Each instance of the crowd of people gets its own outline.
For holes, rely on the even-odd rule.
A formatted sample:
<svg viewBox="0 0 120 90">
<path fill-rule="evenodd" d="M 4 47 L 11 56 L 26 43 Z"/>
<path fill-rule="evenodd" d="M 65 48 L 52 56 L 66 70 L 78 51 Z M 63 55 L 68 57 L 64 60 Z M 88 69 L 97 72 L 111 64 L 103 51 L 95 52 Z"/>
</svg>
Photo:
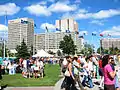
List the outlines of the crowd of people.
<svg viewBox="0 0 120 90">
<path fill-rule="evenodd" d="M 61 68 L 61 71 L 62 73 L 65 77 L 61 86 L 61 88 L 65 88 L 65 90 L 78 90 L 78 86 L 81 90 L 85 90 L 85 87 L 88 86 L 89 88 L 93 88 L 94 86 L 93 78 L 94 79 L 100 79 L 99 85 L 99 89 L 100 88 L 104 90 L 119 90 L 120 88 L 120 62 L 118 65 L 119 59 L 111 55 L 104 55 L 102 56 L 94 54 L 90 56 L 88 56 L 88 57 L 84 55 L 80 55 L 72 57 L 71 56 L 67 56 L 64 58 L 59 60 L 59 64 Z M 13 75 L 17 73 L 22 73 L 22 76 L 25 78 L 30 78 L 34 77 L 35 78 L 39 78 L 39 77 L 43 78 L 45 74 L 44 72 L 44 68 L 46 63 L 53 64 L 58 63 L 58 60 L 53 59 L 49 58 L 50 59 L 39 57 L 35 58 L 31 58 L 27 59 L 20 58 L 18 62 L 7 60 L 3 60 L 2 66 L 1 64 L 0 67 L 0 79 L 2 78 L 1 75 L 2 74 L 9 73 L 7 74 Z"/>
<path fill-rule="evenodd" d="M 26 78 L 32 78 L 32 77 L 36 78 L 40 77 L 43 78 L 45 74 L 44 73 L 44 68 L 46 63 L 53 64 L 57 63 L 57 60 L 53 58 L 48 58 L 38 57 L 34 58 L 30 57 L 31 58 L 27 59 L 20 58 L 18 62 L 17 62 L 14 60 L 10 61 L 12 60 L 3 60 L 3 62 L 1 66 L 1 74 L 4 74 L 2 75 L 6 74 L 13 75 L 17 73 L 22 73 L 22 76 Z"/>
<path fill-rule="evenodd" d="M 118 61 L 118 59 L 111 55 L 106 55 L 100 56 L 94 54 L 92 55 L 87 57 L 83 55 L 81 56 L 74 56 L 73 58 L 69 56 L 68 56 L 65 58 L 60 60 L 60 62 L 61 70 L 65 77 L 61 86 L 61 88 L 65 88 L 65 90 L 78 90 L 77 87 L 78 85 L 80 89 L 81 90 L 85 90 L 85 87 L 88 86 L 89 88 L 93 88 L 94 86 L 93 79 L 98 79 L 100 80 L 99 84 L 99 88 L 105 90 L 119 90 L 120 88 L 120 66 L 117 61 Z"/>
</svg>

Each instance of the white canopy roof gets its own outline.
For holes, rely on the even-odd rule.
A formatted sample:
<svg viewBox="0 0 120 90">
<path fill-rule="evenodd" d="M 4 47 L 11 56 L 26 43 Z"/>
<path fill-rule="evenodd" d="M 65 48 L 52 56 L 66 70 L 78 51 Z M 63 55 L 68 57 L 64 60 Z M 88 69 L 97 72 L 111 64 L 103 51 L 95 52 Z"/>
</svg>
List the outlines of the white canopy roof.
<svg viewBox="0 0 120 90">
<path fill-rule="evenodd" d="M 14 49 L 12 49 L 11 48 L 10 53 L 16 53 L 18 52 Z"/>
<path fill-rule="evenodd" d="M 38 53 L 32 56 L 33 57 L 53 57 L 53 55 L 49 54 L 42 49 L 41 50 L 37 52 Z"/>
</svg>

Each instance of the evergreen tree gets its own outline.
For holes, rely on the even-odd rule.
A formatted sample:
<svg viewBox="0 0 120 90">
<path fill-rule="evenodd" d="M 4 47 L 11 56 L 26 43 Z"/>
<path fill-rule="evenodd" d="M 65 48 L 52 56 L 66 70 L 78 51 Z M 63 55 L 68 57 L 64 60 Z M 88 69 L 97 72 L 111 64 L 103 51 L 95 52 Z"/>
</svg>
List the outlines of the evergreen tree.
<svg viewBox="0 0 120 90">
<path fill-rule="evenodd" d="M 72 38 L 71 39 L 71 35 L 67 36 L 69 35 L 65 35 L 65 36 L 61 42 L 60 40 L 60 46 L 59 47 L 62 51 L 65 55 L 66 54 L 71 55 L 69 54 L 74 55 L 76 50 L 76 45 L 74 45 L 74 42 Z"/>
<path fill-rule="evenodd" d="M 33 54 L 33 45 L 31 45 L 30 56 L 34 55 Z"/>
<path fill-rule="evenodd" d="M 17 53 L 17 58 L 28 58 L 30 55 L 28 51 L 27 45 L 25 43 L 23 38 L 23 42 L 22 40 L 21 45 L 17 45 L 16 49 Z"/>
</svg>

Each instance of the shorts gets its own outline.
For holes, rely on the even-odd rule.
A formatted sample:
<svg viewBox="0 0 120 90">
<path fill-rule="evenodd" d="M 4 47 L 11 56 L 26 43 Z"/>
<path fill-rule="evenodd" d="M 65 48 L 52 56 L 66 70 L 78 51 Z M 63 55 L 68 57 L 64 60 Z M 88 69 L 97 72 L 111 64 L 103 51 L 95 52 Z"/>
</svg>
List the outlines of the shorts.
<svg viewBox="0 0 120 90">
<path fill-rule="evenodd" d="M 32 70 L 29 66 L 27 69 L 28 73 L 31 73 L 32 71 Z"/>
<path fill-rule="evenodd" d="M 104 84 L 104 90 L 115 90 L 115 85 L 108 85 Z"/>
<path fill-rule="evenodd" d="M 27 68 L 23 67 L 23 72 L 27 72 Z"/>
<path fill-rule="evenodd" d="M 96 72 L 96 65 L 93 65 L 93 72 Z"/>
<path fill-rule="evenodd" d="M 115 88 L 120 88 L 120 84 L 118 80 L 118 78 L 119 77 L 115 76 Z"/>
<path fill-rule="evenodd" d="M 43 70 L 45 69 L 41 68 L 40 71 L 40 73 L 43 73 Z"/>
</svg>

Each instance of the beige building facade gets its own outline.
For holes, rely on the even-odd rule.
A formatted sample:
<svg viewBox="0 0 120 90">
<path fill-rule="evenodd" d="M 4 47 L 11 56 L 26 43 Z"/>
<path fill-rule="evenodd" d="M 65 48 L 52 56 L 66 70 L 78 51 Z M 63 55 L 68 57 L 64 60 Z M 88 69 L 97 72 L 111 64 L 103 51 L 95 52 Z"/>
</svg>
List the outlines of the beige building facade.
<svg viewBox="0 0 120 90">
<path fill-rule="evenodd" d="M 29 50 L 33 44 L 34 32 L 34 20 L 29 18 L 17 18 L 19 19 L 9 20 L 8 23 L 8 49 L 12 50 L 16 48 L 17 45 L 20 45 L 23 40 L 23 38 L 25 42 L 28 47 Z"/>
</svg>

